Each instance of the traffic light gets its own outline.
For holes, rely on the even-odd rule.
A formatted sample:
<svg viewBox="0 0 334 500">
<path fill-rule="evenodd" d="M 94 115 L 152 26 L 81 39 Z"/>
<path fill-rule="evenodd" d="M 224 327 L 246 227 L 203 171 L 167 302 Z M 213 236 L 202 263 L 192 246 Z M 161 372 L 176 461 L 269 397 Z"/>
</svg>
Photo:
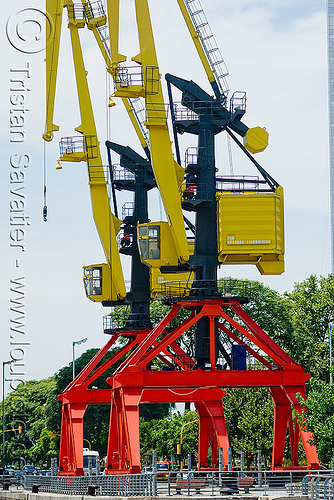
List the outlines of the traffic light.
<svg viewBox="0 0 334 500">
<path fill-rule="evenodd" d="M 19 434 L 22 434 L 22 425 L 20 425 L 19 424 L 18 429 Z"/>
</svg>

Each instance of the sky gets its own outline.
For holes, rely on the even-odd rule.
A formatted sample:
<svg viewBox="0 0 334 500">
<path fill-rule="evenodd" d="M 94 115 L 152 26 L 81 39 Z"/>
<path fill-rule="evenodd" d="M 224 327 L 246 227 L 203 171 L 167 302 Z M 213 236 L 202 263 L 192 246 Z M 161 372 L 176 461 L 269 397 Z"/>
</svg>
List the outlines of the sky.
<svg viewBox="0 0 334 500">
<path fill-rule="evenodd" d="M 0 79 L 1 202 L 0 225 L 1 286 L 0 291 L 0 349 L 2 361 L 16 360 L 11 366 L 6 366 L 6 393 L 22 380 L 41 379 L 52 375 L 72 360 L 72 341 L 87 337 L 87 343 L 76 347 L 77 357 L 87 348 L 104 346 L 108 339 L 102 330 L 102 317 L 110 311 L 90 302 L 85 296 L 82 281 L 82 264 L 103 262 L 104 258 L 92 217 L 87 174 L 84 164 L 65 164 L 62 170 L 56 170 L 59 140 L 63 136 L 75 135 L 74 129 L 80 122 L 68 29 L 64 22 L 54 121 L 60 128 L 53 141 L 45 145 L 42 139 L 45 119 L 44 61 L 42 24 L 44 3 L 39 0 L 29 3 L 13 0 L 3 5 L 1 39 L 2 65 Z M 200 0 L 229 71 L 228 81 L 231 91 L 247 91 L 247 111 L 244 121 L 249 126 L 265 126 L 269 132 L 269 147 L 256 158 L 262 165 L 284 188 L 285 210 L 286 270 L 282 276 L 261 276 L 254 266 L 225 266 L 218 275 L 258 280 L 283 293 L 312 274 L 327 275 L 330 270 L 329 190 L 326 37 L 326 4 L 324 0 L 262 0 Z M 165 2 L 150 0 L 150 6 L 160 68 L 162 75 L 168 72 L 196 82 L 210 93 L 210 88 L 175 0 Z M 104 64 L 90 32 L 82 29 L 82 40 L 99 137 L 102 144 L 107 138 L 140 151 L 139 143 L 120 103 L 106 111 L 107 87 Z M 122 0 L 121 5 L 120 51 L 130 57 L 138 52 L 133 0 Z M 10 142 L 16 135 L 12 115 L 18 112 L 17 100 L 18 88 L 24 92 L 24 108 L 20 124 L 25 133 L 23 143 Z M 217 140 L 217 165 L 222 173 L 229 173 L 226 138 L 221 136 Z M 238 151 L 232 150 L 234 174 L 256 174 Z M 155 193 L 150 199 L 151 219 L 163 215 Z M 46 176 L 48 221 L 42 221 L 44 178 Z M 13 200 L 22 200 L 20 213 L 13 213 Z M 23 319 L 24 327 L 16 324 L 18 313 L 9 309 L 14 305 Z M 129 280 L 129 262 L 123 259 L 125 277 Z M 118 208 L 128 199 L 121 195 Z M 25 22 L 30 15 L 34 22 Z M 15 215 L 22 219 L 9 219 Z M 12 302 L 20 298 L 19 305 Z"/>
</svg>

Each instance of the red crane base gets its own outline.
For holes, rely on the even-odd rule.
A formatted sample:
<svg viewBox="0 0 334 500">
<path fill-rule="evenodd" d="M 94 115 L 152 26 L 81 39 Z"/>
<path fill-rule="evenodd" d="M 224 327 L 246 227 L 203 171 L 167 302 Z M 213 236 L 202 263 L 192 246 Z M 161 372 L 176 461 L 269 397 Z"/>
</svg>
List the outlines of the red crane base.
<svg viewBox="0 0 334 500">
<path fill-rule="evenodd" d="M 274 404 L 274 425 L 273 429 L 272 470 L 280 470 L 284 468 L 283 460 L 286 432 L 289 431 L 291 467 L 300 469 L 298 458 L 298 445 L 300 436 L 304 448 L 308 469 L 320 469 L 315 447 L 309 443 L 313 436 L 302 429 L 293 415 L 293 410 L 302 415 L 303 408 L 298 399 L 298 394 L 306 398 L 305 383 L 310 376 L 274 342 L 242 309 L 238 300 L 231 299 L 185 300 L 173 303 L 170 311 L 152 331 L 139 331 L 117 332 L 59 397 L 63 403 L 59 475 L 83 475 L 83 416 L 88 404 L 111 404 L 106 474 L 127 473 L 137 473 L 141 471 L 139 428 L 139 403 L 194 402 L 199 418 L 198 470 L 207 470 L 209 446 L 212 453 L 212 468 L 217 470 L 217 447 L 223 448 L 224 471 L 228 465 L 227 452 L 229 445 L 223 407 L 223 397 L 227 388 L 268 388 Z M 205 369 L 197 367 L 196 363 L 175 341 L 202 317 L 209 317 L 210 331 L 210 362 Z M 218 328 L 235 343 L 246 346 L 247 352 L 259 362 L 259 369 L 245 370 L 222 369 L 216 362 L 216 326 L 218 317 Z M 87 389 L 90 384 L 128 352 L 129 355 L 108 380 L 111 389 Z M 114 356 L 97 368 L 98 364 L 119 336 L 128 337 L 128 342 Z M 190 315 L 181 325 L 171 330 L 167 327 L 183 308 L 191 309 Z M 158 369 L 152 364 L 156 358 L 163 362 L 166 371 Z"/>
</svg>

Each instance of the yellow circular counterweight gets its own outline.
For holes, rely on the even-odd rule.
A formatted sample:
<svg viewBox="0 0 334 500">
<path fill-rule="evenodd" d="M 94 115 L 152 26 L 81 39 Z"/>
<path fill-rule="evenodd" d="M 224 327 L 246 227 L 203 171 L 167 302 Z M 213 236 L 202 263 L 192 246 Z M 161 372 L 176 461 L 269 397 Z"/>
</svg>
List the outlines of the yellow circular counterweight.
<svg viewBox="0 0 334 500">
<path fill-rule="evenodd" d="M 268 145 L 269 135 L 265 128 L 259 126 L 248 129 L 243 139 L 243 144 L 246 149 L 253 154 L 264 151 Z"/>
</svg>

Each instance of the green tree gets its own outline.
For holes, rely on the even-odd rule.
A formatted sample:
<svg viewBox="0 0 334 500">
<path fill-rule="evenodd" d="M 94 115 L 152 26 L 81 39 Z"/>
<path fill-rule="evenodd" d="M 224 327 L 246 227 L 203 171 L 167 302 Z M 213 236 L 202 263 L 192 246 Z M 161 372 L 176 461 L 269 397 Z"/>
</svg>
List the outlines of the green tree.
<svg viewBox="0 0 334 500">
<path fill-rule="evenodd" d="M 314 437 L 312 444 L 316 445 L 319 458 L 321 462 L 324 466 L 330 466 L 334 456 L 334 384 L 329 384 L 321 380 L 311 379 L 310 383 L 311 389 L 305 402 L 301 397 L 301 403 L 305 406 L 305 411 L 299 421 L 304 426 L 305 430 L 312 432 Z"/>
<path fill-rule="evenodd" d="M 172 418 L 165 418 L 148 422 L 141 420 L 140 427 L 141 455 L 151 455 L 153 450 L 157 450 L 157 455 L 160 459 L 169 458 L 171 455 L 176 456 L 177 446 L 180 442 L 180 434 L 183 424 L 190 422 L 198 418 L 197 412 L 193 411 L 187 411 L 182 415 L 179 413 L 174 414 Z M 183 434 L 183 453 L 185 458 L 189 452 L 194 456 L 197 456 L 198 440 L 198 424 L 195 423 L 185 427 Z"/>
<path fill-rule="evenodd" d="M 35 445 L 29 449 L 28 453 L 29 457 L 34 464 L 40 467 L 47 466 L 45 467 L 50 468 L 51 464 L 51 458 L 58 457 L 59 451 L 59 436 L 55 435 L 48 428 L 43 428 L 38 439 L 36 441 Z"/>
<path fill-rule="evenodd" d="M 231 290 L 232 295 L 249 296 L 249 302 L 242 305 L 243 310 L 283 349 L 289 349 L 291 343 L 293 338 L 293 329 L 289 314 L 289 302 L 285 296 L 258 281 L 235 279 L 231 277 L 218 280 L 218 286 L 221 291 L 224 287 L 227 291 Z"/>
<path fill-rule="evenodd" d="M 50 410 L 56 399 L 56 385 L 54 377 L 38 381 L 34 380 L 25 382 L 19 385 L 16 390 L 11 393 L 6 397 L 5 406 L 5 417 L 6 429 L 17 429 L 22 425 L 22 432 L 20 435 L 18 431 L 6 433 L 6 463 L 18 463 L 21 459 L 27 462 L 30 460 L 30 449 L 35 446 L 45 426 L 45 418 L 47 423 Z"/>
<path fill-rule="evenodd" d="M 287 348 L 292 357 L 309 373 L 314 377 L 325 381 L 329 381 L 329 344 L 328 340 L 329 324 L 333 321 L 334 315 L 334 275 L 329 273 L 328 277 L 322 277 L 318 278 L 312 275 L 301 283 L 296 283 L 291 293 L 285 294 L 289 304 L 288 312 L 290 321 L 293 329 L 293 336 Z"/>
<path fill-rule="evenodd" d="M 228 434 L 231 448 L 236 453 L 244 452 L 253 455 L 260 449 L 265 456 L 270 456 L 272 448 L 273 424 L 273 404 L 268 389 L 256 389 L 252 388 L 244 389 L 236 388 L 227 390 L 227 394 L 223 399 L 224 410 Z"/>
</svg>

